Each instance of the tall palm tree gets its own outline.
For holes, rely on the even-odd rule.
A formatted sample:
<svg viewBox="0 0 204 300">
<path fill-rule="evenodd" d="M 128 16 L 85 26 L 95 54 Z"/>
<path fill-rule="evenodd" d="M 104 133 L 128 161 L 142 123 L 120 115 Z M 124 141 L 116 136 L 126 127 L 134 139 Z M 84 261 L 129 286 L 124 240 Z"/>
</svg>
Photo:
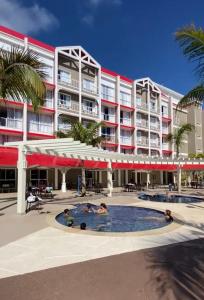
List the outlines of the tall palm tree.
<svg viewBox="0 0 204 300">
<path fill-rule="evenodd" d="M 27 102 L 31 101 L 34 109 L 36 111 L 39 105 L 43 105 L 43 98 L 44 98 L 46 89 L 43 81 L 47 74 L 43 71 L 44 67 L 44 64 L 40 62 L 39 57 L 37 54 L 30 50 L 23 50 L 17 47 L 13 47 L 10 52 L 0 48 L 0 99 L 7 99 L 12 98 L 16 101 L 23 101 Z"/>
<path fill-rule="evenodd" d="M 198 85 L 190 91 L 182 98 L 178 104 L 178 107 L 183 108 L 193 104 L 199 106 L 204 103 L 204 31 L 201 27 L 197 29 L 194 25 L 184 27 L 176 32 L 176 39 L 183 50 L 184 55 L 192 62 L 196 63 L 196 67 L 195 70 L 200 79 L 200 81 Z"/>
<path fill-rule="evenodd" d="M 177 129 L 173 132 L 175 133 L 169 133 L 166 138 L 166 141 L 174 144 L 176 148 L 176 157 L 179 158 L 180 150 L 181 147 L 183 143 L 185 135 L 190 133 L 194 129 L 194 125 L 187 123 L 182 125 Z"/>
<path fill-rule="evenodd" d="M 61 138 L 65 138 L 70 137 L 83 143 L 96 147 L 100 145 L 103 139 L 103 137 L 98 135 L 99 128 L 104 124 L 102 122 L 98 123 L 89 122 L 86 128 L 81 122 L 71 122 L 71 129 L 64 133 L 65 132 L 59 131 L 57 133 L 57 137 Z M 82 168 L 82 192 L 81 196 L 85 196 L 86 192 L 86 187 L 85 170 L 86 169 Z M 65 117 L 63 120 L 65 123 L 69 121 Z"/>
</svg>

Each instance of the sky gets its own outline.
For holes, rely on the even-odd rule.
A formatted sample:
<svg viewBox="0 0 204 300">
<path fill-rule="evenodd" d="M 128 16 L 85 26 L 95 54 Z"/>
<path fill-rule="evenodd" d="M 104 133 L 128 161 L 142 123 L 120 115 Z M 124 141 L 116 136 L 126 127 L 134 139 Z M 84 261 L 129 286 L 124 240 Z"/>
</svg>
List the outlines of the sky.
<svg viewBox="0 0 204 300">
<path fill-rule="evenodd" d="M 138 0 L 39 0 L 32 1 L 20 0 L 0 0 L 0 24 L 29 35 L 35 38 L 54 46 L 75 45 L 81 45 L 104 67 L 132 79 L 136 79 L 144 77 L 149 77 L 154 81 L 173 89 L 181 93 L 185 93 L 197 84 L 198 80 L 194 72 L 194 65 L 184 57 L 180 48 L 174 37 L 175 31 L 184 26 L 194 23 L 198 27 L 204 27 L 204 19 L 203 15 L 204 7 L 204 0 L 148 0 L 144 1 Z"/>
</svg>

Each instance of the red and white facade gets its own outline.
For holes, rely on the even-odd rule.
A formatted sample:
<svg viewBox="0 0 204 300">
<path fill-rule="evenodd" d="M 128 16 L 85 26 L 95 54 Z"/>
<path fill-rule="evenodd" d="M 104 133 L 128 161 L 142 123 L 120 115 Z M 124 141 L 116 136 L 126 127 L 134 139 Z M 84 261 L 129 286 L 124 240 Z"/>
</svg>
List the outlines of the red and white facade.
<svg viewBox="0 0 204 300">
<path fill-rule="evenodd" d="M 104 136 L 103 148 L 114 152 L 150 156 L 160 156 L 171 157 L 175 154 L 171 144 L 165 142 L 165 135 L 174 130 L 179 120 L 175 118 L 175 107 L 182 95 L 160 85 L 147 78 L 132 80 L 104 68 L 88 53 L 81 46 L 64 46 L 55 48 L 29 37 L 4 27 L 0 25 L 0 47 L 9 50 L 13 46 L 17 46 L 23 49 L 30 49 L 37 53 L 44 64 L 47 75 L 46 83 L 47 91 L 44 106 L 40 108 L 38 113 L 34 113 L 32 105 L 21 102 L 17 102 L 13 99 L 1 99 L 0 116 L 0 144 L 10 141 L 42 139 L 53 138 L 56 131 L 69 129 L 71 125 L 63 122 L 64 117 L 71 121 L 80 120 L 85 126 L 89 122 L 105 122 L 100 134 Z M 184 147 L 182 154 L 187 155 L 188 150 Z M 182 118 L 187 120 L 187 113 L 184 112 Z M 128 180 L 128 174 L 124 177 Z"/>
</svg>

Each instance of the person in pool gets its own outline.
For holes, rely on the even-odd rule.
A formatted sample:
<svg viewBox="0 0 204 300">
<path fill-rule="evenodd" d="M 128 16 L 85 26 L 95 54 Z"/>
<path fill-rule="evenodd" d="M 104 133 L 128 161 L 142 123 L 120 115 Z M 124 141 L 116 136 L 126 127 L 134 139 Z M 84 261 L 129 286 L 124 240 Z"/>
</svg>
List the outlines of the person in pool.
<svg viewBox="0 0 204 300">
<path fill-rule="evenodd" d="M 95 213 L 100 214 L 107 214 L 108 213 L 108 209 L 105 203 L 101 203 L 99 208 L 96 210 L 95 209 Z"/>
<path fill-rule="evenodd" d="M 83 212 L 88 213 L 94 212 L 93 211 L 93 210 L 91 206 L 92 205 L 88 203 L 84 209 L 83 208 Z"/>
<path fill-rule="evenodd" d="M 64 216 L 66 223 L 66 224 L 68 227 L 72 227 L 74 222 L 74 218 L 71 216 L 70 211 L 69 209 L 65 209 L 64 212 Z"/>
<path fill-rule="evenodd" d="M 174 220 L 172 214 L 171 215 L 171 210 L 166 210 L 164 214 L 165 216 L 166 221 L 168 222 L 172 222 Z"/>
</svg>

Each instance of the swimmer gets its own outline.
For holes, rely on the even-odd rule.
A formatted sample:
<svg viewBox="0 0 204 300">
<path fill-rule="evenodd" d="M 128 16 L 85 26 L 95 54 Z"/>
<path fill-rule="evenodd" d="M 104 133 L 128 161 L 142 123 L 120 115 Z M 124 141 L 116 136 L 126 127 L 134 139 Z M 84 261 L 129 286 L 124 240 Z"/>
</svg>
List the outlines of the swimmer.
<svg viewBox="0 0 204 300">
<path fill-rule="evenodd" d="M 166 221 L 168 222 L 172 222 L 174 220 L 171 214 L 171 210 L 166 210 L 164 214 L 165 216 Z"/>
<path fill-rule="evenodd" d="M 92 205 L 88 203 L 84 209 L 83 210 L 84 213 L 89 213 L 93 212 L 93 210 L 91 206 Z"/>
<path fill-rule="evenodd" d="M 66 223 L 66 224 L 68 227 L 72 227 L 72 226 L 74 222 L 74 218 L 71 216 L 70 211 L 69 209 L 65 209 L 64 212 L 64 216 Z"/>
<path fill-rule="evenodd" d="M 108 213 L 108 209 L 105 203 L 101 203 L 99 208 L 97 210 L 93 211 L 98 214 L 107 214 Z"/>
</svg>

